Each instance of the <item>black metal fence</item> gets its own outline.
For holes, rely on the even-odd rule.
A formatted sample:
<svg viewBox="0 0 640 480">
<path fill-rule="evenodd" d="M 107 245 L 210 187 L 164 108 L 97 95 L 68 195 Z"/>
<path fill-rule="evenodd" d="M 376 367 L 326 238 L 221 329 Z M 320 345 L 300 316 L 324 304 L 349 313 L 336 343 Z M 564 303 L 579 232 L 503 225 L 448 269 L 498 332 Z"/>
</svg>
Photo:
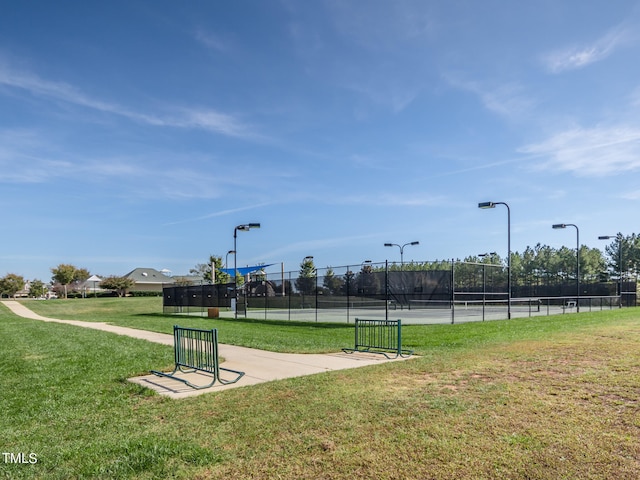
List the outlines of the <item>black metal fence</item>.
<svg viewBox="0 0 640 480">
<path fill-rule="evenodd" d="M 573 308 L 594 309 L 636 305 L 636 282 L 625 282 L 622 295 L 617 295 L 615 283 L 581 284 L 579 295 L 576 282 L 549 284 L 537 279 L 525 285 L 512 283 L 511 298 L 508 294 L 508 269 L 502 265 L 455 262 L 441 262 L 432 264 L 404 265 L 365 262 L 361 265 L 319 269 L 304 275 L 297 271 L 266 274 L 262 272 L 249 276 L 234 290 L 234 284 L 196 285 L 183 287 L 173 286 L 164 288 L 164 313 L 206 315 L 209 309 L 216 307 L 221 317 L 238 315 L 270 320 L 328 321 L 351 322 L 357 317 L 392 318 L 403 316 L 403 323 L 435 323 L 503 318 L 518 316 L 547 315 L 569 311 Z"/>
</svg>

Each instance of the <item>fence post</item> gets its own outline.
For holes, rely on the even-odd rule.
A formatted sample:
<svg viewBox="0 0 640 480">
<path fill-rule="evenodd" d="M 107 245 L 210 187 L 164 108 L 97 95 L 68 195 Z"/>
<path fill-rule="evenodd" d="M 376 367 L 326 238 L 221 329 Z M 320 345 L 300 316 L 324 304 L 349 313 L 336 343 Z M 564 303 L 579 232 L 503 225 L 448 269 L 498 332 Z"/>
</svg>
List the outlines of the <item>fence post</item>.
<svg viewBox="0 0 640 480">
<path fill-rule="evenodd" d="M 349 269 L 349 264 L 348 266 L 347 264 L 345 277 L 347 281 L 346 289 L 347 297 L 347 323 L 349 323 L 350 305 L 350 289 L 351 279 L 349 275 L 350 270 Z"/>
<path fill-rule="evenodd" d="M 451 324 L 454 324 L 455 316 L 455 259 L 452 259 L 451 264 Z"/>
<path fill-rule="evenodd" d="M 288 302 L 288 319 L 290 322 L 291 318 L 291 303 L 292 293 L 291 274 L 291 270 L 289 273 L 289 283 Z"/>
<path fill-rule="evenodd" d="M 385 260 L 385 320 L 389 320 L 389 311 L 388 313 L 389 305 L 389 290 L 388 273 L 389 275 L 388 266 L 388 260 Z"/>
</svg>

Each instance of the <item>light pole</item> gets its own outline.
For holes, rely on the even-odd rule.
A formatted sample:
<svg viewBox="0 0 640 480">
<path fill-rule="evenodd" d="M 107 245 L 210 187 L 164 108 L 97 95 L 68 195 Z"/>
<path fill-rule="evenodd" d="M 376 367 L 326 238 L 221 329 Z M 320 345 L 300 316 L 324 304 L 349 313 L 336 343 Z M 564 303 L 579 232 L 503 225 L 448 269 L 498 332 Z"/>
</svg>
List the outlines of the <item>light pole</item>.
<svg viewBox="0 0 640 480">
<path fill-rule="evenodd" d="M 229 250 L 226 255 L 225 260 L 225 269 L 228 269 L 228 257 L 230 254 L 234 254 L 235 256 L 235 250 Z"/>
<path fill-rule="evenodd" d="M 486 264 L 483 260 L 482 264 L 483 282 L 483 310 L 482 308 L 483 316 L 483 322 L 485 319 L 486 293 Z M 482 253 L 477 255 L 481 258 L 483 258 L 488 256 L 492 259 L 495 254 L 496 256 L 496 252 L 493 252 L 489 253 Z"/>
<path fill-rule="evenodd" d="M 507 268 L 508 270 L 508 287 L 507 285 L 508 293 L 508 300 L 507 309 L 508 319 L 511 319 L 511 253 L 511 249 L 510 245 L 511 241 L 510 214 L 510 208 L 508 204 L 504 202 L 482 202 L 478 204 L 478 208 L 484 209 L 495 208 L 496 205 L 503 205 L 507 208 L 508 228 L 507 227 L 508 234 L 507 238 L 508 242 Z"/>
<path fill-rule="evenodd" d="M 622 275 L 623 271 L 622 262 L 622 243 L 623 237 L 621 233 L 616 234 L 618 235 L 612 236 L 613 235 L 599 236 L 598 239 L 601 240 L 606 240 L 614 238 L 618 240 L 618 245 L 619 277 L 618 284 L 617 293 L 619 297 L 619 308 L 622 308 Z"/>
<path fill-rule="evenodd" d="M 234 310 L 234 316 L 237 320 L 237 302 L 238 298 L 237 293 L 237 231 L 248 231 L 253 228 L 260 228 L 260 223 L 249 223 L 245 224 L 239 225 L 234 228 L 234 250 L 233 248 L 234 256 L 234 295 L 236 304 Z"/>
<path fill-rule="evenodd" d="M 401 260 L 401 268 L 402 270 L 403 262 L 403 254 L 404 248 L 408 245 L 419 245 L 419 241 L 412 241 L 414 242 L 409 242 L 402 245 L 397 244 L 393 243 L 385 243 L 384 246 L 387 247 L 398 246 L 400 250 Z"/>
<path fill-rule="evenodd" d="M 577 246 L 576 251 L 576 287 L 577 291 L 576 306 L 576 310 L 579 314 L 580 308 L 580 273 L 579 264 L 580 260 L 579 251 L 580 247 L 579 238 L 579 230 L 576 224 L 555 224 L 551 226 L 554 229 L 563 229 L 569 226 L 575 227 L 576 231 L 576 242 Z"/>
<path fill-rule="evenodd" d="M 304 307 L 305 294 L 308 294 L 308 290 L 311 290 L 310 274 L 314 275 L 313 276 L 314 283 L 316 286 L 315 288 L 316 292 L 316 311 L 317 313 L 317 270 L 313 262 L 314 257 L 310 255 L 303 258 L 303 262 L 301 264 L 300 279 L 301 277 L 300 286 L 300 290 L 302 301 L 301 306 L 303 310 Z"/>
<path fill-rule="evenodd" d="M 367 277 L 364 275 L 372 273 L 372 260 L 366 259 L 361 264 L 361 269 L 358 275 L 359 285 L 359 292 L 362 296 L 363 303 L 366 296 L 367 282 Z"/>
</svg>

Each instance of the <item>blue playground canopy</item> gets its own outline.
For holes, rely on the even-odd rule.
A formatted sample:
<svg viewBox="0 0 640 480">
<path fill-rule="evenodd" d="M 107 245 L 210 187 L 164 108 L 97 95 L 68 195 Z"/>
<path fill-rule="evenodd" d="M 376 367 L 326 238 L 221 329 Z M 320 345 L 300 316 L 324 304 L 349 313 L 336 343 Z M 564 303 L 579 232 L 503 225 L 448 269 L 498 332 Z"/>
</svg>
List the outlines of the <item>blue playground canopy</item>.
<svg viewBox="0 0 640 480">
<path fill-rule="evenodd" d="M 262 265 L 243 267 L 237 267 L 237 271 L 239 275 L 243 276 L 268 267 L 275 264 L 269 264 L 267 265 Z M 226 268 L 224 269 L 220 269 L 220 271 L 229 275 L 233 276 L 234 270 L 233 268 Z"/>
</svg>

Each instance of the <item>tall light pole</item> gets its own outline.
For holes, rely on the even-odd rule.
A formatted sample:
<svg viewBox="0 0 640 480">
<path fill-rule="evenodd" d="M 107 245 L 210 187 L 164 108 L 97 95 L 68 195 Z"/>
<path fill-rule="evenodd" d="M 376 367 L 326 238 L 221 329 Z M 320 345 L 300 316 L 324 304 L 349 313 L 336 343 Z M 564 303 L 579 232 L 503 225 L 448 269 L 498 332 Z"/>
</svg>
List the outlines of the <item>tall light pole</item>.
<svg viewBox="0 0 640 480">
<path fill-rule="evenodd" d="M 579 230 L 576 224 L 555 224 L 551 226 L 554 229 L 563 229 L 569 226 L 575 227 L 576 231 L 576 242 L 577 246 L 576 253 L 576 290 L 577 288 L 576 311 L 579 312 L 580 310 L 580 270 L 579 265 L 580 261 L 579 248 L 580 250 L 579 235 Z"/>
<path fill-rule="evenodd" d="M 508 236 L 507 234 L 508 246 L 507 264 L 508 274 L 508 287 L 507 285 L 508 293 L 508 313 L 508 319 L 511 319 L 511 253 L 511 246 L 510 248 L 511 240 L 510 215 L 510 208 L 508 204 L 504 202 L 482 202 L 478 204 L 478 208 L 484 209 L 495 208 L 496 205 L 504 205 L 507 209 L 508 229 L 507 227 Z"/>
<path fill-rule="evenodd" d="M 622 308 L 622 275 L 623 271 L 622 262 L 622 245 L 623 237 L 621 233 L 616 234 L 618 235 L 612 236 L 613 235 L 599 236 L 598 239 L 601 240 L 606 240 L 614 238 L 618 240 L 618 248 L 619 274 L 619 278 L 617 287 L 617 293 L 619 297 L 619 308 Z"/>
<path fill-rule="evenodd" d="M 365 274 L 369 274 L 372 273 L 372 260 L 366 259 L 361 264 L 361 269 L 358 275 L 359 284 L 359 292 L 364 299 L 365 296 L 366 286 L 365 281 L 366 279 Z"/>
<path fill-rule="evenodd" d="M 484 262 L 484 258 L 488 256 L 492 259 L 496 252 L 492 252 L 490 253 L 482 253 L 477 255 L 483 259 L 482 266 L 483 280 L 483 297 L 482 312 L 483 322 L 485 319 L 486 294 L 486 263 Z"/>
<path fill-rule="evenodd" d="M 385 243 L 384 246 L 387 247 L 397 246 L 400 250 L 401 260 L 401 269 L 403 265 L 403 253 L 404 249 L 407 245 L 416 246 L 414 245 L 419 245 L 419 241 L 412 241 L 414 242 L 409 242 L 402 245 L 397 244 L 393 243 Z"/>
<path fill-rule="evenodd" d="M 230 254 L 234 254 L 235 256 L 235 250 L 229 250 L 226 255 L 225 260 L 225 269 L 228 269 L 228 257 Z"/>
<path fill-rule="evenodd" d="M 313 262 L 314 256 L 308 255 L 302 260 L 300 273 L 303 280 L 300 283 L 302 301 L 301 306 L 303 310 L 305 303 L 304 304 L 305 295 L 312 287 L 310 281 L 313 278 L 313 288 L 315 296 L 315 310 L 316 322 L 318 316 L 317 312 L 318 300 L 317 275 L 317 269 Z M 308 276 L 311 274 L 313 277 Z"/>
<path fill-rule="evenodd" d="M 249 223 L 245 224 L 239 225 L 234 228 L 234 250 L 233 248 L 234 256 L 234 295 L 236 304 L 234 310 L 234 316 L 237 320 L 237 302 L 238 298 L 237 293 L 237 231 L 248 231 L 254 228 L 260 228 L 260 223 Z"/>
</svg>

